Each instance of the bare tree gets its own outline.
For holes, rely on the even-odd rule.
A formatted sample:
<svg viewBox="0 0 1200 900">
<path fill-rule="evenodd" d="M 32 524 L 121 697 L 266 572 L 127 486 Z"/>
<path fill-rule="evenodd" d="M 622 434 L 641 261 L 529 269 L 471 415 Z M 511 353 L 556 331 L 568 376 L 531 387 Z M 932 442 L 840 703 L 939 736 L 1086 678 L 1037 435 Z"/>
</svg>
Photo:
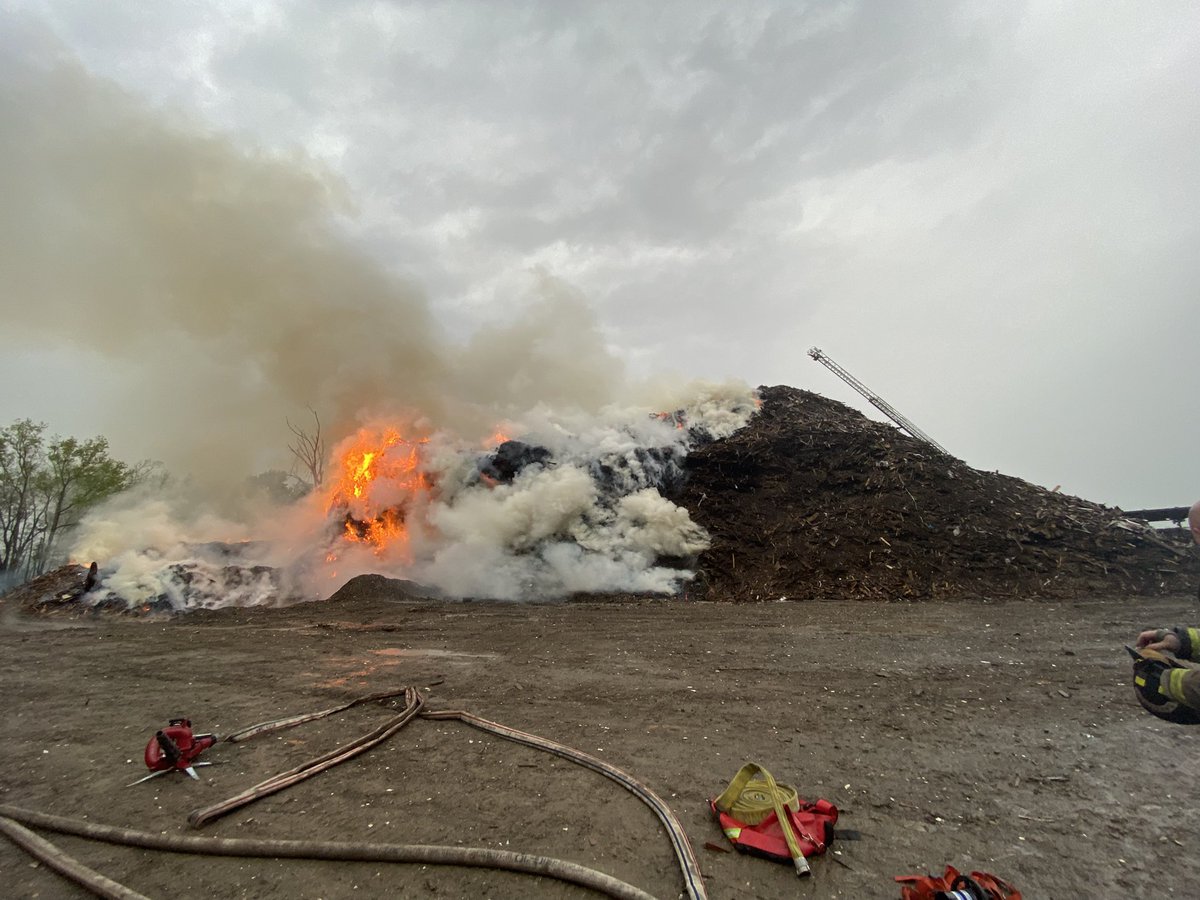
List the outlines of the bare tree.
<svg viewBox="0 0 1200 900">
<path fill-rule="evenodd" d="M 285 420 L 296 441 L 288 446 L 298 464 L 309 474 L 313 488 L 319 487 L 323 480 L 326 451 L 325 443 L 318 415 L 311 407 L 307 407 L 315 422 L 311 432 L 295 425 L 285 418 Z"/>
</svg>

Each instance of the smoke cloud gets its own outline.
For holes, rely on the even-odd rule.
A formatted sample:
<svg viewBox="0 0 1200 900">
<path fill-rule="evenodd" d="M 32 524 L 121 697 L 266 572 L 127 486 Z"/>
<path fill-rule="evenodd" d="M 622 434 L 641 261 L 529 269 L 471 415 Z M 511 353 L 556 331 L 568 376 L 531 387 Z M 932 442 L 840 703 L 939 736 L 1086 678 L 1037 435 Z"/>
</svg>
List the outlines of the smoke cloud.
<svg viewBox="0 0 1200 900">
<path fill-rule="evenodd" d="M 161 595 L 187 606 L 186 589 L 215 597 L 223 561 L 198 548 L 211 541 L 259 540 L 248 563 L 281 568 L 305 596 L 319 596 L 354 573 L 378 571 L 422 579 L 455 595 L 548 596 L 576 590 L 672 590 L 691 573 L 655 564 L 659 557 L 690 557 L 707 546 L 705 534 L 656 490 L 686 449 L 689 433 L 647 418 L 645 410 L 686 408 L 708 436 L 719 436 L 744 423 L 752 408 L 747 387 L 630 386 L 582 295 L 543 272 L 517 304 L 521 311 L 479 328 L 459 345 L 446 338 L 421 292 L 351 240 L 352 202 L 344 183 L 309 159 L 247 148 L 169 110 L 156 109 L 91 75 L 47 36 L 20 28 L 0 39 L 0 196 L 0 271 L 4 271 L 5 342 L 86 349 L 109 367 L 131 373 L 126 390 L 110 399 L 111 421 L 194 489 L 190 497 L 125 498 L 94 516 L 81 533 L 76 555 L 105 562 L 109 592 L 134 600 Z M 211 498 L 255 471 L 288 463 L 286 417 L 314 408 L 331 443 L 370 422 L 398 422 L 425 439 L 419 466 L 435 489 L 407 499 L 404 553 L 391 557 L 365 545 L 331 548 L 330 497 L 317 493 L 288 510 L 256 508 L 243 498 L 237 517 L 196 514 L 195 493 Z M 554 457 L 500 485 L 479 482 L 479 440 L 501 422 Z M 261 602 L 292 589 L 259 573 L 240 582 L 236 603 Z M 338 559 L 336 573 L 319 565 L 326 557 Z"/>
<path fill-rule="evenodd" d="M 357 574 L 375 573 L 417 581 L 453 597 L 543 600 L 577 592 L 620 591 L 670 595 L 692 578 L 691 563 L 709 544 L 709 536 L 661 492 L 681 482 L 684 456 L 696 441 L 724 437 L 746 422 L 757 407 L 745 385 L 692 385 L 692 402 L 668 414 L 647 414 L 644 408 L 609 406 L 596 413 L 553 414 L 544 406 L 532 411 L 529 420 L 505 425 L 523 438 L 482 450 L 443 430 L 411 441 L 394 422 L 364 428 L 334 449 L 332 459 L 346 463 L 320 489 L 298 502 L 281 507 L 268 504 L 239 522 L 183 515 L 169 494 L 121 498 L 86 521 L 74 553 L 78 559 L 103 559 L 104 589 L 96 597 L 134 603 L 167 601 L 172 607 L 271 604 L 324 597 Z"/>
<path fill-rule="evenodd" d="M 0 40 L 0 116 L 6 136 L 0 147 L 0 270 L 5 271 L 6 340 L 83 347 L 120 369 L 132 372 L 126 395 L 112 398 L 112 421 L 136 434 L 149 455 L 210 484 L 265 468 L 286 458 L 286 418 L 316 408 L 331 435 L 346 434 L 362 420 L 403 412 L 462 427 L 484 427 L 496 408 L 546 399 L 595 407 L 610 400 L 622 381 L 620 365 L 605 351 L 583 299 L 546 277 L 534 287 L 535 300 L 521 320 L 477 333 L 466 347 L 453 347 L 438 328 L 425 296 L 347 239 L 346 221 L 354 213 L 344 184 L 310 160 L 252 150 L 170 112 L 155 109 L 91 75 L 48 39 L 27 31 Z"/>
</svg>

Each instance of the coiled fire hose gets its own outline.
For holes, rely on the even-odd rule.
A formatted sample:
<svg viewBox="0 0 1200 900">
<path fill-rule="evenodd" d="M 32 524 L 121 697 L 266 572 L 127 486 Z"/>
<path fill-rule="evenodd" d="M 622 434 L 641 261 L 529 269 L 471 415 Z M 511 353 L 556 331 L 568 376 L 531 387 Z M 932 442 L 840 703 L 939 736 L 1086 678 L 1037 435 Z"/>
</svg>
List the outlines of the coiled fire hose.
<svg viewBox="0 0 1200 900">
<path fill-rule="evenodd" d="M 735 819 L 748 825 L 758 825 L 774 812 L 784 836 L 798 876 L 810 875 L 811 870 L 802 852 L 787 813 L 788 809 L 795 810 L 799 808 L 798 794 L 794 786 L 777 784 L 769 771 L 755 763 L 747 763 L 740 769 L 724 792 L 713 802 L 716 807 Z"/>
<path fill-rule="evenodd" d="M 120 900 L 146 900 L 140 895 L 85 867 L 16 822 L 104 841 L 167 851 L 217 855 L 256 856 L 388 862 L 412 862 L 492 867 L 552 877 L 589 887 L 622 900 L 654 900 L 649 894 L 603 873 L 567 861 L 491 849 L 414 845 L 354 844 L 339 842 L 221 839 L 160 835 L 82 822 L 0 804 L 0 831 L 51 867 L 100 896 Z M 402 690 L 373 694 L 326 711 L 257 724 L 225 738 L 236 741 L 310 721 L 364 702 L 405 695 L 406 709 L 380 727 L 324 755 L 271 778 L 223 802 L 193 812 L 187 820 L 196 827 L 356 756 L 389 737 L 418 715 L 432 719 L 454 719 L 505 738 L 573 761 L 621 784 L 651 808 L 667 830 L 691 900 L 707 900 L 700 869 L 684 830 L 666 803 L 629 774 L 579 750 L 460 711 L 421 712 L 425 700 L 418 689 L 411 687 Z"/>
</svg>

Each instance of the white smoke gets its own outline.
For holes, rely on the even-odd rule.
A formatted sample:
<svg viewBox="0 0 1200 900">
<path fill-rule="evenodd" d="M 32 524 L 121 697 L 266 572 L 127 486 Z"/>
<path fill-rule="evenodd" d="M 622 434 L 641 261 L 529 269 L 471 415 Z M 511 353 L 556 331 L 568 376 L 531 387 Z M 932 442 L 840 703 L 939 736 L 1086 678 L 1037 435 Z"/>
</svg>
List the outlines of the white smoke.
<svg viewBox="0 0 1200 900">
<path fill-rule="evenodd" d="M 456 596 L 556 596 L 580 590 L 672 591 L 690 574 L 657 561 L 690 557 L 704 547 L 705 535 L 656 490 L 677 481 L 688 441 L 730 434 L 754 410 L 746 386 L 631 385 L 584 296 L 544 273 L 535 273 L 525 296 L 503 299 L 504 316 L 455 343 L 443 332 L 428 298 L 349 238 L 353 205 L 345 183 L 309 159 L 248 147 L 174 111 L 158 109 L 92 75 L 47 34 L 16 19 L 0 36 L 0 271 L 4 272 L 5 325 L 0 345 L 77 349 L 109 371 L 128 373 L 122 392 L 110 398 L 108 438 L 163 462 L 189 492 L 123 500 L 97 511 L 79 531 L 73 558 L 101 563 L 110 597 L 172 605 L 278 602 L 299 589 L 308 597 L 325 596 L 354 573 L 379 572 L 423 580 Z M 369 422 L 399 423 L 409 435 L 429 437 L 418 455 L 428 491 L 384 479 L 373 487 L 374 511 L 347 501 L 338 508 L 355 521 L 339 522 L 316 494 L 288 508 L 268 507 L 243 489 L 247 475 L 289 465 L 287 416 L 303 416 L 305 407 L 316 409 L 330 445 Z M 550 456 L 491 486 L 479 478 L 479 442 L 498 425 Z M 399 506 L 409 538 L 393 553 L 342 538 L 338 527 L 373 528 L 378 511 Z M 687 429 L 647 412 L 687 410 Z M 278 576 L 264 577 L 253 566 L 270 567 Z"/>
<path fill-rule="evenodd" d="M 516 598 L 559 596 L 575 592 L 614 591 L 671 594 L 694 575 L 689 569 L 659 565 L 661 558 L 688 560 L 708 547 L 708 537 L 685 510 L 666 499 L 657 487 L 683 475 L 679 467 L 695 433 L 723 437 L 747 422 L 754 409 L 752 393 L 744 386 L 692 386 L 698 400 L 680 407 L 682 428 L 672 419 L 651 418 L 646 412 L 610 408 L 587 420 L 572 423 L 550 417 L 543 408 L 535 412 L 522 438 L 552 451 L 549 460 L 528 465 L 509 484 L 471 486 L 448 496 L 431 506 L 429 519 L 438 537 L 427 557 L 418 559 L 409 570 L 410 578 L 437 585 L 453 595 Z"/>
<path fill-rule="evenodd" d="M 685 564 L 709 546 L 707 533 L 658 490 L 683 478 L 681 464 L 692 441 L 730 432 L 748 420 L 755 410 L 753 394 L 746 385 L 694 385 L 696 400 L 663 419 L 644 410 L 607 408 L 594 418 L 580 414 L 557 419 L 539 407 L 519 435 L 531 448 L 541 448 L 509 479 L 498 482 L 480 475 L 492 456 L 441 432 L 418 444 L 399 442 L 376 458 L 381 474 L 362 497 L 346 498 L 331 509 L 328 495 L 314 494 L 290 506 L 262 509 L 258 521 L 246 527 L 205 515 L 185 522 L 163 497 L 137 504 L 124 499 L 88 521 L 73 555 L 79 560 L 102 559 L 104 590 L 97 599 L 123 598 L 132 604 L 166 600 L 172 608 L 282 602 L 326 596 L 354 575 L 374 573 L 415 581 L 455 598 L 546 599 L 582 592 L 676 593 L 694 574 Z M 346 539 L 344 518 L 372 521 L 382 510 L 402 508 L 407 539 L 379 545 Z M 277 576 L 247 575 L 253 565 L 272 566 Z M 333 451 L 339 459 L 358 438 L 351 438 Z M 253 545 L 210 544 L 252 538 Z M 430 487 L 414 491 L 415 480 Z"/>
</svg>

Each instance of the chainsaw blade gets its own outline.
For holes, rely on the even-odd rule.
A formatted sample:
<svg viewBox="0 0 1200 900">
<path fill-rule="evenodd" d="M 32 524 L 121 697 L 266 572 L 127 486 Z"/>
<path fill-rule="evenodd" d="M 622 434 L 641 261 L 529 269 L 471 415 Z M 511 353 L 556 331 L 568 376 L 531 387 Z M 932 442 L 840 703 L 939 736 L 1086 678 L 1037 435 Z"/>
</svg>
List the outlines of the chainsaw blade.
<svg viewBox="0 0 1200 900">
<path fill-rule="evenodd" d="M 169 770 L 164 769 L 153 772 L 125 786 L 127 787 L 131 787 L 144 782 L 161 775 L 166 774 Z"/>
<path fill-rule="evenodd" d="M 156 777 L 175 771 L 183 771 L 196 781 L 200 780 L 198 773 L 195 772 L 195 767 L 213 765 L 212 761 L 196 762 L 182 770 L 173 768 L 157 770 L 125 786 L 131 787 L 149 780 Z"/>
</svg>

